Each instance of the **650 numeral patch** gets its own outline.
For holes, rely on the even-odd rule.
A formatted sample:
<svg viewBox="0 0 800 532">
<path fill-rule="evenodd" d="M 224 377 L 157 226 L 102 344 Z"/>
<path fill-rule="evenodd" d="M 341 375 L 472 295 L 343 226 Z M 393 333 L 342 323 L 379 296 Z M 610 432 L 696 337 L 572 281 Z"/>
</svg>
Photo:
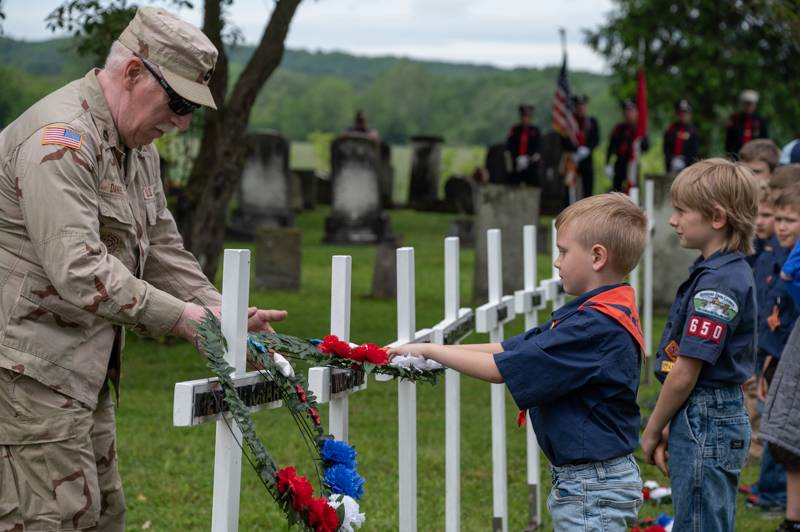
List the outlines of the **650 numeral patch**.
<svg viewBox="0 0 800 532">
<path fill-rule="evenodd" d="M 712 341 L 719 344 L 725 330 L 725 326 L 717 322 L 695 316 L 693 316 L 690 320 L 687 327 L 687 334 Z"/>
</svg>

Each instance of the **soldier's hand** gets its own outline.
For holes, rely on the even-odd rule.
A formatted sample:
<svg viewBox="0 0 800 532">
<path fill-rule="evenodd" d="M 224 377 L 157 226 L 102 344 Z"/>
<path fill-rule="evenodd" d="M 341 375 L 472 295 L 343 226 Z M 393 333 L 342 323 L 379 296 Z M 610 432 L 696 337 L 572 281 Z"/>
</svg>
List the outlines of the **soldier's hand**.
<svg viewBox="0 0 800 532">
<path fill-rule="evenodd" d="M 260 309 L 251 306 L 248 310 L 248 330 L 252 332 L 275 332 L 271 325 L 271 322 L 282 321 L 288 316 L 288 312 L 284 310 Z"/>
<path fill-rule="evenodd" d="M 206 308 L 193 303 L 186 303 L 183 312 L 170 333 L 184 339 L 198 347 L 198 335 L 195 324 L 203 320 L 206 315 Z M 220 315 L 220 306 L 210 307 L 210 309 L 218 318 Z"/>
</svg>

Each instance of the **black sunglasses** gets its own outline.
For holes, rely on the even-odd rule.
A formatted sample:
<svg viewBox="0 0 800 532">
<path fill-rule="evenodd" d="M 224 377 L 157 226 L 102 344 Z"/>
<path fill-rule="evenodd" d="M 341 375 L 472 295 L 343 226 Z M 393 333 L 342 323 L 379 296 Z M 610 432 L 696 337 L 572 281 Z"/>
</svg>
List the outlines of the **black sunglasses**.
<svg viewBox="0 0 800 532">
<path fill-rule="evenodd" d="M 165 79 L 156 72 L 143 58 L 139 57 L 146 69 L 150 72 L 163 88 L 167 94 L 169 99 L 168 104 L 171 111 L 180 116 L 188 115 L 200 107 L 200 105 L 186 99 L 181 96 L 167 83 Z"/>
</svg>

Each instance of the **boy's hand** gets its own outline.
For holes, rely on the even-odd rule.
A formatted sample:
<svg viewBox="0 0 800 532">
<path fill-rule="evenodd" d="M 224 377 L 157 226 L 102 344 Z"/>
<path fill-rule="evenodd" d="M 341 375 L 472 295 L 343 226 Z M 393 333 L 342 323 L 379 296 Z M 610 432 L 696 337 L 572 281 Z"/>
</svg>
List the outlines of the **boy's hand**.
<svg viewBox="0 0 800 532">
<path fill-rule="evenodd" d="M 758 380 L 757 393 L 757 398 L 764 403 L 767 399 L 768 391 L 768 384 L 762 373 Z"/>
<path fill-rule="evenodd" d="M 390 361 L 394 356 L 401 355 L 409 355 L 421 358 L 426 358 L 425 354 L 430 347 L 430 344 L 418 343 L 420 344 L 407 344 L 394 348 L 388 349 L 388 354 Z"/>
<path fill-rule="evenodd" d="M 652 465 L 655 464 L 655 453 L 657 448 L 662 442 L 662 433 L 651 430 L 649 425 L 647 426 L 641 437 L 641 446 L 645 462 Z"/>
<path fill-rule="evenodd" d="M 669 468 L 668 464 L 669 454 L 668 450 L 669 432 L 669 424 L 662 430 L 661 441 L 654 451 L 654 460 L 655 464 L 658 468 L 665 476 L 669 477 Z"/>
</svg>

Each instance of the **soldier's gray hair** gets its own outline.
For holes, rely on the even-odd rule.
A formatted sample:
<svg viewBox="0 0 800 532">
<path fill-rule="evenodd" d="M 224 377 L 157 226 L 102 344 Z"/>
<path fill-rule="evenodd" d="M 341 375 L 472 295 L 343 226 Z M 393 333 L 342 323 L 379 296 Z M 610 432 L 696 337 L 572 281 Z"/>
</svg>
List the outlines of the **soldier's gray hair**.
<svg viewBox="0 0 800 532">
<path fill-rule="evenodd" d="M 117 73 L 121 71 L 130 59 L 136 58 L 136 55 L 119 41 L 115 40 L 112 45 L 106 58 L 103 69 L 112 73 Z M 153 76 L 147 75 L 148 82 L 157 84 L 157 80 Z M 160 71 L 157 66 L 151 63 L 151 65 L 160 75 Z"/>
</svg>

